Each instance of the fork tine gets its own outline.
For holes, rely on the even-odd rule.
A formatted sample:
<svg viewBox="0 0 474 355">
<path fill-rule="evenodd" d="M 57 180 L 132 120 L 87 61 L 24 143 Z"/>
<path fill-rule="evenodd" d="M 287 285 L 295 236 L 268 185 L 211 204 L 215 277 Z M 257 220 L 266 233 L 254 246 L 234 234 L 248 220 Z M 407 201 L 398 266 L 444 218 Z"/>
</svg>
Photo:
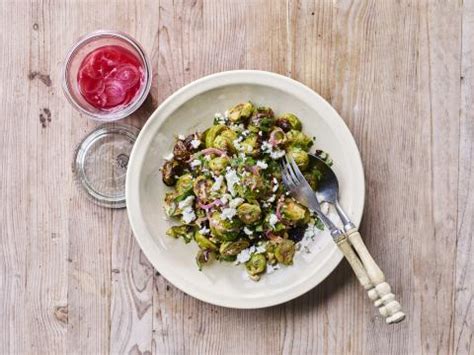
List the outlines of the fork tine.
<svg viewBox="0 0 474 355">
<path fill-rule="evenodd" d="M 282 178 L 284 183 L 287 187 L 289 190 L 293 190 L 296 186 L 295 182 L 293 180 L 289 174 L 288 170 L 288 166 L 284 163 L 281 163 L 282 174 Z"/>
<path fill-rule="evenodd" d="M 284 167 L 284 171 L 287 177 L 287 179 L 292 185 L 297 186 L 299 182 L 297 181 L 299 180 L 295 179 L 295 175 L 293 174 L 291 170 L 291 166 L 287 163 L 289 162 L 287 160 Z"/>
<path fill-rule="evenodd" d="M 290 157 L 289 159 L 286 155 L 285 157 L 287 161 L 287 170 L 289 173 L 292 179 L 295 183 L 297 185 L 301 182 L 300 179 L 294 170 L 295 170 L 294 166 L 291 163 L 292 158 Z M 297 169 L 299 169 L 298 166 Z"/>
<path fill-rule="evenodd" d="M 295 186 L 294 182 L 291 180 L 288 174 L 286 167 L 282 170 L 282 177 L 285 184 L 290 189 L 294 188 Z"/>
</svg>

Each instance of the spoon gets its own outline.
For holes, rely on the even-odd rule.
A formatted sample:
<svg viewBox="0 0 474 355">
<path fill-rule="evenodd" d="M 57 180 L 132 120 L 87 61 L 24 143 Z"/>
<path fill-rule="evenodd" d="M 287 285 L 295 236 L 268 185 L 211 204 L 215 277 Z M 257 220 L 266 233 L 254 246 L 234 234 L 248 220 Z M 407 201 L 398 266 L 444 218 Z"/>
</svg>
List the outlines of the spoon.
<svg viewBox="0 0 474 355">
<path fill-rule="evenodd" d="M 374 302 L 376 307 L 380 307 L 378 311 L 385 317 L 387 323 L 397 323 L 401 321 L 405 318 L 405 314 L 401 310 L 401 306 L 399 302 L 395 300 L 395 296 L 391 291 L 390 285 L 385 281 L 385 277 L 382 271 L 372 257 L 364 243 L 358 230 L 344 211 L 339 203 L 338 198 L 339 183 L 336 175 L 329 165 L 325 161 L 313 154 L 309 154 L 310 158 L 310 164 L 320 172 L 316 192 L 321 202 L 326 202 L 334 205 L 339 216 L 343 224 L 345 232 L 350 242 L 360 258 L 375 289 L 376 295 L 373 294 L 373 290 L 368 291 L 370 299 L 375 299 L 381 297 Z"/>
</svg>

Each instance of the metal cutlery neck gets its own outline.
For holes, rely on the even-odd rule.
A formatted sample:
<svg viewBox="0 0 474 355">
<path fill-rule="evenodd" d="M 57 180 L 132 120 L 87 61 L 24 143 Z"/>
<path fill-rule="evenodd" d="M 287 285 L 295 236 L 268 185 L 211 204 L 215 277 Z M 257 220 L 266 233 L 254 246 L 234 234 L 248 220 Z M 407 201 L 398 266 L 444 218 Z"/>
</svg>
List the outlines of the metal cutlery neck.
<svg viewBox="0 0 474 355">
<path fill-rule="evenodd" d="M 339 203 L 337 199 L 334 203 L 336 210 L 343 224 L 345 232 L 346 231 L 351 230 L 355 228 L 355 226 L 351 221 L 342 208 Z"/>
<path fill-rule="evenodd" d="M 332 238 L 336 241 L 342 236 L 344 235 L 344 232 L 337 228 L 333 222 L 319 209 L 315 209 L 314 211 L 321 220 L 329 230 Z"/>
</svg>

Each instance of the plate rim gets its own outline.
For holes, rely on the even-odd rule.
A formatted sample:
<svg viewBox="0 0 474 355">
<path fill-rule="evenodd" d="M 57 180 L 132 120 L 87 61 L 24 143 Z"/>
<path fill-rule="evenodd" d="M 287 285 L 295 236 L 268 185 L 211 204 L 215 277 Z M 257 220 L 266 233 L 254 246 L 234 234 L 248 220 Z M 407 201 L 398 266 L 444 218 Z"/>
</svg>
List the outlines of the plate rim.
<svg viewBox="0 0 474 355">
<path fill-rule="evenodd" d="M 331 253 L 326 257 L 326 261 L 317 269 L 318 273 L 300 283 L 290 292 L 250 300 L 242 299 L 240 303 L 214 297 L 209 297 L 189 287 L 178 278 L 173 277 L 173 272 L 162 271 L 168 268 L 161 264 L 159 258 L 152 256 L 151 243 L 152 236 L 142 218 L 137 215 L 137 211 L 141 211 L 140 204 L 140 183 L 143 161 L 140 157 L 140 147 L 147 147 L 168 117 L 185 102 L 202 93 L 223 86 L 239 84 L 255 84 L 266 85 L 278 88 L 277 83 L 291 85 L 308 99 L 313 99 L 323 112 L 322 116 L 329 115 L 335 120 L 325 120 L 330 125 L 334 125 L 337 132 L 353 154 L 352 162 L 355 166 L 357 178 L 360 184 L 359 188 L 362 194 L 360 201 L 356 201 L 354 223 L 359 226 L 364 211 L 365 197 L 365 177 L 360 153 L 354 138 L 348 127 L 342 118 L 337 112 L 326 100 L 313 90 L 304 84 L 286 76 L 267 71 L 253 70 L 232 70 L 211 74 L 198 79 L 184 86 L 173 93 L 160 104 L 151 115 L 141 130 L 130 155 L 126 179 L 126 195 L 127 213 L 133 234 L 142 251 L 156 270 L 169 282 L 186 294 L 207 303 L 230 308 L 241 309 L 255 309 L 269 307 L 290 301 L 304 294 L 319 285 L 328 275 L 332 273 L 343 258 L 342 253 L 335 247 Z M 132 170 L 140 172 L 131 174 Z"/>
</svg>

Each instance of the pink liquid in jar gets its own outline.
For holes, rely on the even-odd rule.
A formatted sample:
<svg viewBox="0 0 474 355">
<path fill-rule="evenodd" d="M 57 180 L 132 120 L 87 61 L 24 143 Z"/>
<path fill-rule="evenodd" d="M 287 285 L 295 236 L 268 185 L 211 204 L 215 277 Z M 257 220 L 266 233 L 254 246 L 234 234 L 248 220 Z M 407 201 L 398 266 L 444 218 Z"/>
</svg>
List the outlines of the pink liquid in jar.
<svg viewBox="0 0 474 355">
<path fill-rule="evenodd" d="M 116 45 L 107 45 L 94 50 L 85 57 L 80 65 L 77 78 L 80 92 L 87 102 L 97 109 L 105 111 L 113 111 L 118 108 L 126 106 L 133 101 L 139 92 L 144 82 L 144 72 L 142 62 L 131 51 L 123 47 Z"/>
</svg>

